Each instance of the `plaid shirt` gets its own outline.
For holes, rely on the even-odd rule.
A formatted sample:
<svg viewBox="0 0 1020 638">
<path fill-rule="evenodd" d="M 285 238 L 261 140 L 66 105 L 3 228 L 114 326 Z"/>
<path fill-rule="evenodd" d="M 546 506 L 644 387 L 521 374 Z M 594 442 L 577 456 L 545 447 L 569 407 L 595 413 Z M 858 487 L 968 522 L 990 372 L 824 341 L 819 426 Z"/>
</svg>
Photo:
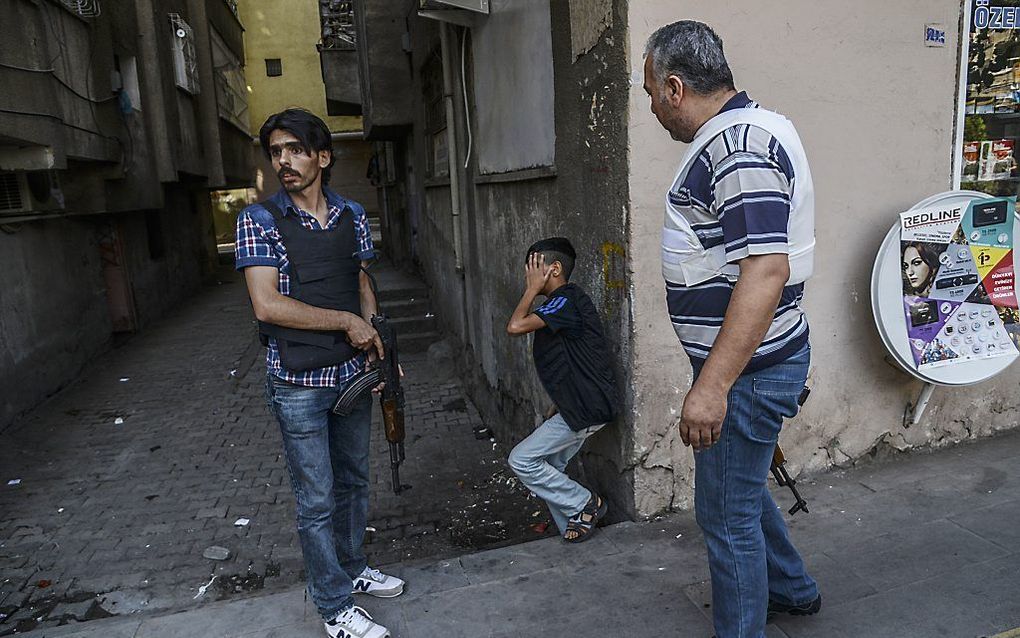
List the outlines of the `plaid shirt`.
<svg viewBox="0 0 1020 638">
<path fill-rule="evenodd" d="M 256 203 L 244 209 L 237 218 L 235 256 L 235 268 L 240 271 L 249 266 L 271 266 L 279 269 L 278 291 L 285 296 L 290 294 L 289 263 L 286 250 L 272 214 Z M 347 212 L 353 215 L 361 259 L 366 260 L 374 256 L 374 248 L 366 213 L 360 204 L 343 198 L 330 189 L 324 189 L 328 207 L 326 227 L 322 228 L 314 216 L 296 207 L 287 192 L 282 189 L 270 199 L 287 215 L 297 215 L 304 228 L 311 230 L 327 230 L 337 226 L 342 215 Z M 276 339 L 270 336 L 267 351 L 266 364 L 268 372 L 287 382 L 308 387 L 337 387 L 347 382 L 366 366 L 365 355 L 361 354 L 339 365 L 302 372 L 290 371 L 282 366 Z"/>
</svg>

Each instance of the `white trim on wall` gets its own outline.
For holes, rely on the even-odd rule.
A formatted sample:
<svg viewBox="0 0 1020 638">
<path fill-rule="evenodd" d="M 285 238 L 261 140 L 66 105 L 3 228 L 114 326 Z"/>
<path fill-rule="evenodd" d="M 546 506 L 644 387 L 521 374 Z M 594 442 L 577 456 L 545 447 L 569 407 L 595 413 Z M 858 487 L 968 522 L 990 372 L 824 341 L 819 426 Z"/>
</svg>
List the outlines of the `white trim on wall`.
<svg viewBox="0 0 1020 638">
<path fill-rule="evenodd" d="M 970 31 L 973 0 L 963 0 L 963 13 L 960 25 L 960 49 L 959 82 L 957 95 L 956 118 L 952 164 L 952 189 L 960 189 L 962 180 L 962 172 L 963 164 L 962 159 L 966 104 L 969 57 Z"/>
</svg>

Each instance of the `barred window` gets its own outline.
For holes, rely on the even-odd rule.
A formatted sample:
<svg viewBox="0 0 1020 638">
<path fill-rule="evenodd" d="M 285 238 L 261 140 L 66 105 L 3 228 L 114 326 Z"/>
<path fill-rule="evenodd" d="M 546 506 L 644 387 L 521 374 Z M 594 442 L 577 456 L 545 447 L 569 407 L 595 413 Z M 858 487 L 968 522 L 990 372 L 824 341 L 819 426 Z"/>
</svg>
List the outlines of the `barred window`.
<svg viewBox="0 0 1020 638">
<path fill-rule="evenodd" d="M 198 94 L 200 90 L 199 85 L 199 78 L 194 33 L 190 26 L 178 13 L 170 13 L 169 17 L 172 29 L 172 47 L 175 77 L 175 82 L 177 86 L 192 94 Z"/>
</svg>

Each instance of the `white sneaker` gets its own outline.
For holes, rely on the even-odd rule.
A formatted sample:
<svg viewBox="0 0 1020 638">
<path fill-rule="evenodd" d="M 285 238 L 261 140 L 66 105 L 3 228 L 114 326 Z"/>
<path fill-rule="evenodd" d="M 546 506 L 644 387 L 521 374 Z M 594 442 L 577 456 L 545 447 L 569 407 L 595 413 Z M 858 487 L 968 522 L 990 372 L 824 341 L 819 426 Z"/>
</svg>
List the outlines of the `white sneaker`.
<svg viewBox="0 0 1020 638">
<path fill-rule="evenodd" d="M 353 582 L 353 593 L 362 593 L 382 598 L 390 598 L 402 595 L 404 588 L 404 581 L 394 576 L 386 575 L 377 570 L 367 567 L 362 572 Z"/>
<path fill-rule="evenodd" d="M 325 623 L 326 634 L 331 638 L 391 638 L 388 629 L 374 622 L 369 614 L 363 609 L 355 605 L 341 612 L 334 620 Z"/>
</svg>

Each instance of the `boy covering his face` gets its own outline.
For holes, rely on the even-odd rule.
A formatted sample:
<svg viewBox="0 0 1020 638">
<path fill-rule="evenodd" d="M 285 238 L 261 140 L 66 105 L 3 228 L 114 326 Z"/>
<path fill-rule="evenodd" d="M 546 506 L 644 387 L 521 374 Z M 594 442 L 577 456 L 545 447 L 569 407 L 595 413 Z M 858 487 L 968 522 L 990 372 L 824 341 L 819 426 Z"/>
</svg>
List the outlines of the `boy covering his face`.
<svg viewBox="0 0 1020 638">
<path fill-rule="evenodd" d="M 509 459 L 511 467 L 526 486 L 546 502 L 564 540 L 571 542 L 581 542 L 590 538 L 598 522 L 607 512 L 606 502 L 597 494 L 580 485 L 563 472 L 586 439 L 618 415 L 619 398 L 607 344 L 601 321 L 593 303 L 583 289 L 569 281 L 576 258 L 575 250 L 567 238 L 555 237 L 538 241 L 528 249 L 525 270 L 525 291 L 507 326 L 508 333 L 517 336 L 534 333 L 533 356 L 539 378 L 554 404 L 543 424 L 512 450 Z M 538 294 L 546 297 L 544 304 L 532 311 L 532 306 Z"/>
</svg>

